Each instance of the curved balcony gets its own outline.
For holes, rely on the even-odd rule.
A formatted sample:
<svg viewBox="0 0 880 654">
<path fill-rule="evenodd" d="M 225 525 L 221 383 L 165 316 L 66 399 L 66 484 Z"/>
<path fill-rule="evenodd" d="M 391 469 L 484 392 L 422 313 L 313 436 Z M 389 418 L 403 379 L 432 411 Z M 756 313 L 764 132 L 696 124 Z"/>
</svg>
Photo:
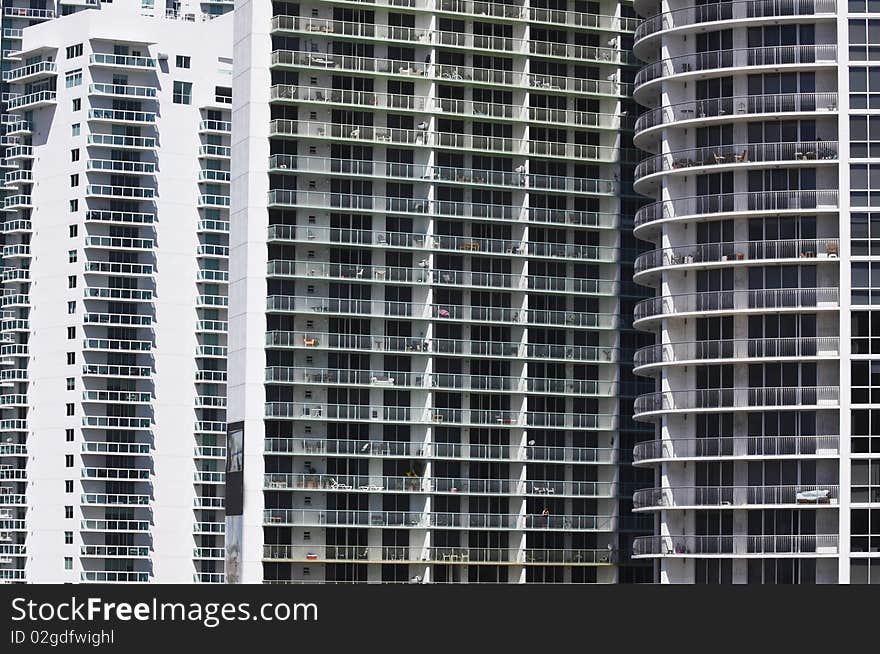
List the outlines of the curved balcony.
<svg viewBox="0 0 880 654">
<path fill-rule="evenodd" d="M 762 486 L 705 486 L 650 488 L 637 491 L 633 496 L 633 511 L 669 509 L 698 509 L 703 507 L 722 508 L 750 508 L 773 507 L 796 508 L 837 508 L 839 486 L 826 484 L 816 485 L 801 484 L 797 485 Z"/>
<path fill-rule="evenodd" d="M 812 22 L 836 18 L 837 0 L 762 0 L 758 2 L 751 0 L 737 0 L 713 4 L 704 4 L 667 11 L 653 15 L 641 21 L 634 33 L 634 53 L 643 60 L 650 59 L 649 55 L 660 45 L 656 38 L 662 34 L 684 31 L 698 31 L 690 28 L 713 29 L 735 27 L 741 23 L 763 23 L 768 18 L 774 18 L 773 24 L 783 23 L 783 18 L 798 22 L 802 22 L 808 19 Z M 722 25 L 705 25 L 723 21 Z"/>
<path fill-rule="evenodd" d="M 651 345 L 637 350 L 634 357 L 635 366 L 634 372 L 645 375 L 654 374 L 664 367 L 673 365 L 686 366 L 703 364 L 714 365 L 728 361 L 739 363 L 752 360 L 789 359 L 837 358 L 839 354 L 839 337 L 784 337 L 780 338 L 717 339 L 698 341 L 666 343 Z"/>
<path fill-rule="evenodd" d="M 786 458 L 836 458 L 839 454 L 839 435 L 811 435 L 789 436 L 773 435 L 771 436 L 726 436 L 699 438 L 683 438 L 661 439 L 637 443 L 633 450 L 634 465 L 650 465 L 666 461 L 713 459 Z"/>
<path fill-rule="evenodd" d="M 813 70 L 819 66 L 837 67 L 837 47 L 833 44 L 770 46 L 730 49 L 687 54 L 663 59 L 642 68 L 636 75 L 633 92 L 636 101 L 647 106 L 656 106 L 654 101 L 659 95 L 659 85 L 654 83 L 661 80 L 675 78 L 683 81 L 727 73 L 732 69 L 738 68 L 750 73 L 759 72 L 763 67 L 769 70 L 806 69 Z"/>
<path fill-rule="evenodd" d="M 837 286 L 826 288 L 800 288 L 754 289 L 712 291 L 661 296 L 645 299 L 634 306 L 634 326 L 644 328 L 647 320 L 652 322 L 667 317 L 685 317 L 704 314 L 728 314 L 742 312 L 760 313 L 775 312 L 782 310 L 808 310 L 812 311 L 837 309 L 839 305 L 839 294 Z"/>
<path fill-rule="evenodd" d="M 796 93 L 738 96 L 690 101 L 672 104 L 649 110 L 639 116 L 635 123 L 634 142 L 636 146 L 653 151 L 659 143 L 661 127 L 672 125 L 685 128 L 724 121 L 725 123 L 738 120 L 746 120 L 755 115 L 796 114 L 827 114 L 838 110 L 838 94 L 834 92 L 822 92 L 820 93 Z"/>
<path fill-rule="evenodd" d="M 646 158 L 636 166 L 634 188 L 637 192 L 650 195 L 651 183 L 657 184 L 661 175 L 700 174 L 706 168 L 750 168 L 783 165 L 789 166 L 804 165 L 814 166 L 836 162 L 838 158 L 838 141 L 819 140 L 815 141 L 735 144 L 696 148 L 674 151 Z"/>
<path fill-rule="evenodd" d="M 745 410 L 752 411 L 763 409 L 793 408 L 799 410 L 834 409 L 839 407 L 839 386 L 804 386 L 802 387 L 753 387 L 710 389 L 696 389 L 661 391 L 640 396 L 634 400 L 634 419 L 648 421 L 664 414 L 716 412 L 720 409 L 727 411 Z"/>
<path fill-rule="evenodd" d="M 753 241 L 735 241 L 693 244 L 663 248 L 643 253 L 635 259 L 633 280 L 643 285 L 654 286 L 660 282 L 660 273 L 665 270 L 686 270 L 701 269 L 718 266 L 759 264 L 764 265 L 768 262 L 781 261 L 786 263 L 803 259 L 813 259 L 808 263 L 829 262 L 836 263 L 839 251 L 839 238 L 815 238 L 811 239 L 792 239 Z"/>
<path fill-rule="evenodd" d="M 839 553 L 838 534 L 806 534 L 800 535 L 673 535 L 636 537 L 633 541 L 632 554 L 634 558 L 707 558 L 722 557 L 726 558 L 741 557 L 777 558 L 806 557 L 810 558 L 833 557 Z"/>
<path fill-rule="evenodd" d="M 768 214 L 775 215 L 789 213 L 836 213 L 839 206 L 837 189 L 821 189 L 819 190 L 788 190 L 732 193 L 725 194 L 696 196 L 655 202 L 641 207 L 636 213 L 634 221 L 634 232 L 637 237 L 646 240 L 652 240 L 648 235 L 658 229 L 662 223 L 669 221 L 682 221 L 698 219 L 722 219 L 734 216 L 742 218 L 752 215 Z"/>
</svg>

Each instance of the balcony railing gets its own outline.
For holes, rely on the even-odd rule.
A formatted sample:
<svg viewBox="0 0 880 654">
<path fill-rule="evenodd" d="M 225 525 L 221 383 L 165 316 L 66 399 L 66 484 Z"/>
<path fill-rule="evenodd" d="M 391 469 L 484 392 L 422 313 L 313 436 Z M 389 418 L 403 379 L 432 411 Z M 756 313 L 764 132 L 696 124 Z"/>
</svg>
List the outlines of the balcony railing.
<svg viewBox="0 0 880 654">
<path fill-rule="evenodd" d="M 739 96 L 691 101 L 667 105 L 647 111 L 636 120 L 635 129 L 637 134 L 651 128 L 686 120 L 744 115 L 827 111 L 832 112 L 836 111 L 838 106 L 838 95 L 834 92 L 823 92 L 819 93 L 795 93 Z"/>
<path fill-rule="evenodd" d="M 839 435 L 812 435 L 786 436 L 768 435 L 766 436 L 724 436 L 700 438 L 677 438 L 649 441 L 636 444 L 633 451 L 634 461 L 688 458 L 752 457 L 823 456 L 836 456 L 839 452 Z"/>
<path fill-rule="evenodd" d="M 639 255 L 634 261 L 634 270 L 636 274 L 652 269 L 663 267 L 704 263 L 714 263 L 750 260 L 795 259 L 823 257 L 821 258 L 837 257 L 839 252 L 839 238 L 815 238 L 813 239 L 794 239 L 751 241 L 738 241 L 692 244 L 658 249 Z"/>
<path fill-rule="evenodd" d="M 661 31 L 710 22 L 797 16 L 815 16 L 823 14 L 835 15 L 837 6 L 836 0 L 762 0 L 758 2 L 751 0 L 736 0 L 717 4 L 698 5 L 660 13 L 641 21 L 635 32 L 636 43 Z"/>
<path fill-rule="evenodd" d="M 837 505 L 839 486 L 826 484 L 799 484 L 800 485 L 756 486 L 708 486 L 653 488 L 640 490 L 633 494 L 633 509 L 702 507 L 728 507 L 785 505 L 811 507 Z"/>
<path fill-rule="evenodd" d="M 428 512 L 293 509 L 266 509 L 264 513 L 264 524 L 269 525 L 281 524 L 311 526 L 323 525 L 426 528 L 502 529 L 507 530 L 550 530 L 611 531 L 615 528 L 616 520 L 613 516 L 601 515 L 556 515 L 546 516 L 511 514 Z"/>
<path fill-rule="evenodd" d="M 772 162 L 819 161 L 835 161 L 838 157 L 838 142 L 825 140 L 810 141 L 721 145 L 674 151 L 643 159 L 635 169 L 636 182 L 645 177 L 664 171 L 672 171 L 698 167 L 707 167 L 736 164 L 756 164 Z"/>
<path fill-rule="evenodd" d="M 654 297 L 640 302 L 634 306 L 634 320 L 639 321 L 654 317 L 707 312 L 722 312 L 746 310 L 811 309 L 830 309 L 838 306 L 839 293 L 836 287 L 827 288 L 800 288 L 754 289 L 711 291 Z"/>
<path fill-rule="evenodd" d="M 804 408 L 820 406 L 837 407 L 839 403 L 839 386 L 804 386 L 802 387 L 754 387 L 711 389 L 693 389 L 678 391 L 662 391 L 637 397 L 634 403 L 634 411 L 636 415 L 648 413 L 679 411 L 710 410 L 723 408 L 792 407 Z"/>
<path fill-rule="evenodd" d="M 638 537 L 633 540 L 633 556 L 714 556 L 725 555 L 729 556 L 768 555 L 836 555 L 839 551 L 837 534 L 813 534 L 791 535 L 675 535 Z"/>
<path fill-rule="evenodd" d="M 656 344 L 642 348 L 635 353 L 634 361 L 637 367 L 665 363 L 690 363 L 700 361 L 712 361 L 727 359 L 739 360 L 753 358 L 804 358 L 820 356 L 835 357 L 839 354 L 839 337 L 783 337 L 777 338 L 723 339 Z"/>
<path fill-rule="evenodd" d="M 815 64 L 819 63 L 836 64 L 837 49 L 835 44 L 818 44 L 810 45 L 769 46 L 731 49 L 694 53 L 664 59 L 643 68 L 636 74 L 635 87 L 636 92 L 646 84 L 654 80 L 679 74 L 713 70 L 768 66 Z"/>
<path fill-rule="evenodd" d="M 696 196 L 652 203 L 640 208 L 636 213 L 634 223 L 637 227 L 659 220 L 696 217 L 708 214 L 793 211 L 828 211 L 838 208 L 838 191 L 830 189 L 820 190 L 792 190 L 732 193 L 717 195 Z"/>
<path fill-rule="evenodd" d="M 387 336 L 381 337 L 359 334 L 314 332 L 272 331 L 266 333 L 266 347 L 296 347 L 418 353 L 440 353 L 445 355 L 484 356 L 499 358 L 533 358 L 617 363 L 617 350 L 611 347 L 593 346 L 579 346 L 559 344 L 527 343 L 508 341 L 487 341 L 459 339 L 431 339 Z"/>
</svg>

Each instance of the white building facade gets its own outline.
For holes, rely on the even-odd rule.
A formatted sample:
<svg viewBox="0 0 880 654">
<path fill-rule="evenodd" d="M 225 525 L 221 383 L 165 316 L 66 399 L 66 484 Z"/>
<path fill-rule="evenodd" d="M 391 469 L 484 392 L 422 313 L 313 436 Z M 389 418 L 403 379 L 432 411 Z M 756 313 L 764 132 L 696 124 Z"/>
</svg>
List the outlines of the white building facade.
<svg viewBox="0 0 880 654">
<path fill-rule="evenodd" d="M 504 3 L 451 0 L 364 3 L 341 0 L 296 3 L 243 1 L 236 6 L 230 269 L 229 429 L 243 449 L 243 486 L 233 491 L 242 494 L 241 516 L 227 515 L 230 579 L 253 583 L 607 583 L 619 580 L 619 537 L 639 519 L 620 520 L 621 497 L 632 497 L 631 481 L 621 484 L 622 425 L 622 315 L 627 312 L 621 278 L 626 213 L 639 204 L 627 184 L 636 155 L 627 140 L 634 20 L 631 9 L 614 2 Z"/>
<path fill-rule="evenodd" d="M 636 540 L 635 557 L 655 560 L 657 582 L 685 583 L 880 583 L 880 559 L 870 558 L 876 550 L 878 469 L 874 460 L 872 395 L 872 285 L 871 206 L 879 200 L 871 192 L 874 149 L 869 137 L 878 104 L 871 97 L 878 21 L 873 5 L 826 0 L 704 3 L 637 0 L 634 9 L 645 18 L 636 32 L 635 54 L 648 63 L 637 75 L 634 98 L 649 109 L 636 122 L 635 144 L 652 154 L 636 168 L 636 190 L 655 199 L 637 214 L 634 234 L 656 248 L 635 261 L 635 280 L 655 290 L 657 296 L 636 306 L 635 326 L 654 334 L 657 343 L 636 353 L 636 372 L 656 381 L 656 391 L 636 399 L 636 418 L 656 426 L 655 440 L 636 447 L 635 464 L 655 471 L 655 488 L 635 493 L 634 510 L 656 516 L 655 536 Z"/>
<path fill-rule="evenodd" d="M 24 28 L 12 64 L 7 58 L 3 75 L 6 84 L 3 284 L 0 508 L 4 513 L 0 571 L 5 580 L 35 582 L 223 582 L 227 266 L 231 97 L 232 16 L 208 20 L 199 11 L 144 14 L 139 3 L 116 2 Z"/>
</svg>

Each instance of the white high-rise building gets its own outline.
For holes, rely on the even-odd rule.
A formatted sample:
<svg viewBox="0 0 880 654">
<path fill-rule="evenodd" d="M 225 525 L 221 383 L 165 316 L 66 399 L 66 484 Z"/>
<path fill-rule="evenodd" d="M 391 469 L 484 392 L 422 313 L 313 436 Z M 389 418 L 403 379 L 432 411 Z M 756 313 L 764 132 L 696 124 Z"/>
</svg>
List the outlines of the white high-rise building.
<svg viewBox="0 0 880 654">
<path fill-rule="evenodd" d="M 227 476 L 227 569 L 230 580 L 275 583 L 609 583 L 622 579 L 620 549 L 631 549 L 624 532 L 639 525 L 626 511 L 634 477 L 622 475 L 635 438 L 624 396 L 632 343 L 622 337 L 631 308 L 624 263 L 632 257 L 628 223 L 639 203 L 628 183 L 636 156 L 626 131 L 636 113 L 628 101 L 635 69 L 630 50 L 635 19 L 629 6 L 616 2 L 417 0 L 272 2 L 246 0 L 236 5 L 230 270 L 230 452 L 237 477 Z"/>
<path fill-rule="evenodd" d="M 35 582 L 223 582 L 226 337 L 232 16 L 208 20 L 199 13 L 222 3 L 201 3 L 202 9 L 145 15 L 141 3 L 115 2 L 29 27 L 18 35 L 17 64 L 5 66 L 5 179 L 0 376 L 0 530 L 0 575 L 4 580 Z"/>
<path fill-rule="evenodd" d="M 704 3 L 687 0 L 635 0 L 635 10 L 645 18 L 636 32 L 635 54 L 647 62 L 635 80 L 634 98 L 649 109 L 636 122 L 635 144 L 653 154 L 636 168 L 635 190 L 655 198 L 636 215 L 635 235 L 657 248 L 635 260 L 635 281 L 655 289 L 656 296 L 635 307 L 635 326 L 655 334 L 656 344 L 637 352 L 635 372 L 656 379 L 656 391 L 636 399 L 636 418 L 656 425 L 655 440 L 636 447 L 635 464 L 656 471 L 655 488 L 635 493 L 635 511 L 657 516 L 656 536 L 636 540 L 635 556 L 656 561 L 656 581 L 683 583 L 880 583 L 880 559 L 869 558 L 880 544 L 879 535 L 877 443 L 873 442 L 876 373 L 872 304 L 880 302 L 872 287 L 880 279 L 873 249 L 873 179 L 878 177 L 880 151 L 871 140 L 876 109 L 878 20 L 874 3 L 827 0 L 740 0 Z"/>
</svg>

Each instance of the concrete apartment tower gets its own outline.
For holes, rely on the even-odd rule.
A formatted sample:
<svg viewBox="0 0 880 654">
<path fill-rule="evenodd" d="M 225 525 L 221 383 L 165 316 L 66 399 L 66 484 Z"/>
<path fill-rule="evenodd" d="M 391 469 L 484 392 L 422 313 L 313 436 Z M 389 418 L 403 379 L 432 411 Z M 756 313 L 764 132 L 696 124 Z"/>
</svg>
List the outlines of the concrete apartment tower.
<svg viewBox="0 0 880 654">
<path fill-rule="evenodd" d="M 631 220 L 639 203 L 630 186 L 636 153 L 631 145 L 634 13 L 621 2 L 483 2 L 471 0 L 313 0 L 297 3 L 244 0 L 236 5 L 230 256 L 230 342 L 227 567 L 230 581 L 278 583 L 610 583 L 620 580 L 631 531 L 645 524 L 626 513 L 638 475 L 624 474 L 639 429 L 630 422 L 632 335 L 625 318 L 632 306 L 626 259 L 632 260 Z"/>
<path fill-rule="evenodd" d="M 209 19 L 233 3 L 196 3 L 191 7 L 142 7 L 140 3 L 49 3 L 39 11 L 26 3 L 3 2 L 4 200 L 0 396 L 0 575 L 4 580 L 35 582 L 223 582 L 226 338 L 232 16 Z"/>
<path fill-rule="evenodd" d="M 849 583 L 880 583 L 880 559 L 868 558 L 878 548 L 878 471 L 872 387 L 874 380 L 872 306 L 880 300 L 872 291 L 873 206 L 874 150 L 869 127 L 879 106 L 873 95 L 878 24 L 872 4 L 822 0 L 709 2 L 635 0 L 635 10 L 645 18 L 636 32 L 635 54 L 647 63 L 636 76 L 634 98 L 648 109 L 636 123 L 635 144 L 652 154 L 636 168 L 635 189 L 655 200 L 637 213 L 634 233 L 654 248 L 635 261 L 635 281 L 654 289 L 655 296 L 635 306 L 635 326 L 654 334 L 657 343 L 636 353 L 636 373 L 655 379 L 656 391 L 636 399 L 636 418 L 656 427 L 655 438 L 636 447 L 635 464 L 656 471 L 655 488 L 635 493 L 634 508 L 657 517 L 656 536 L 636 540 L 635 557 L 656 561 L 656 581 L 676 583 Z"/>
</svg>

